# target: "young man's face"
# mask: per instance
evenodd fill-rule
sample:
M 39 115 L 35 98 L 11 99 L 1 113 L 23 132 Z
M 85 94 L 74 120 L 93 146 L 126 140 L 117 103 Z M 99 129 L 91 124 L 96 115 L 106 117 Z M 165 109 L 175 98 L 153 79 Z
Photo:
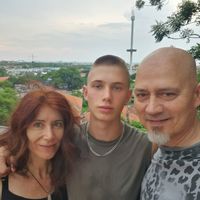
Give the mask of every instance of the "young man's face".
M 129 89 L 128 76 L 125 71 L 121 68 L 117 66 L 109 66 L 103 65 L 101 66 L 97 66 L 93 68 L 90 72 L 88 76 L 88 81 L 87 86 L 84 87 L 84 96 L 88 103 L 90 113 L 90 117 L 98 120 L 107 121 L 119 120 L 123 107 L 128 101 L 131 95 L 131 91 Z

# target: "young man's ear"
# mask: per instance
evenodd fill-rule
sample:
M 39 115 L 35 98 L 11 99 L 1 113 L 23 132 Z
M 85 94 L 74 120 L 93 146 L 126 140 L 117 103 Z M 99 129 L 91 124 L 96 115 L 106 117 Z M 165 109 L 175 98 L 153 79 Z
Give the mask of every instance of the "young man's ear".
M 88 90 L 87 89 L 87 85 L 84 85 L 83 88 L 83 95 L 85 100 L 87 101 Z

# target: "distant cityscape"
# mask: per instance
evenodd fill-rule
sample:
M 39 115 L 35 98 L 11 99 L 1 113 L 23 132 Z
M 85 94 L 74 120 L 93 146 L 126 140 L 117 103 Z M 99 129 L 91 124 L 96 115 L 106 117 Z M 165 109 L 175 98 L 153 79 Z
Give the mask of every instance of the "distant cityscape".
M 55 71 L 58 70 L 63 67 L 73 67 L 84 68 L 88 69 L 91 67 L 91 63 L 84 63 L 72 62 L 68 63 L 62 62 L 40 62 L 30 62 L 6 61 L 0 61 L 0 69 L 5 69 L 8 75 L 14 76 L 21 75 L 28 73 L 34 73 L 36 76 L 38 72 L 39 73 L 45 74 L 51 71 Z
M 81 120 L 84 121 L 89 119 L 89 114 L 87 110 L 87 105 L 83 102 L 82 93 L 81 89 L 86 80 L 87 74 L 91 67 L 92 63 L 79 63 L 75 62 L 67 63 L 57 62 L 59 63 L 33 62 L 26 62 L 4 61 L 0 61 L 0 70 L 6 71 L 6 75 L 0 75 L 0 83 L 8 81 L 12 83 L 12 88 L 16 91 L 19 98 L 23 97 L 32 87 L 29 83 L 29 81 L 33 80 L 37 81 L 41 81 L 43 84 L 55 87 L 59 92 L 62 92 L 71 103 L 77 112 L 80 117 L 81 114 Z M 135 111 L 131 104 L 124 107 L 122 114 L 123 118 L 129 121 L 138 121 L 138 117 L 135 115 Z M 5 127 L 0 127 L 0 133 L 4 128 Z M 1 121 L 0 125 L 4 125 L 5 123 Z M 8 116 L 10 111 L 7 109 Z M 55 82 L 55 81 L 59 79 L 59 82 Z M 5 109 L 2 107 L 0 106 L 0 109 Z M 26 84 L 28 79 L 28 85 Z M 74 73 L 76 75 L 73 77 Z M 60 79 L 62 75 L 62 80 Z M 69 70 L 74 69 L 71 71 Z

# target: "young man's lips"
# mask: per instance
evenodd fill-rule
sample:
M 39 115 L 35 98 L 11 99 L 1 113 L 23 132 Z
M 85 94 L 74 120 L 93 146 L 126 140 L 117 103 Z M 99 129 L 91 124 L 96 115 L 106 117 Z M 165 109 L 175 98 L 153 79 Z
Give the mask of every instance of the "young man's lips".
M 107 106 L 99 106 L 98 108 L 103 111 L 107 111 L 107 112 L 112 110 L 114 108 Z

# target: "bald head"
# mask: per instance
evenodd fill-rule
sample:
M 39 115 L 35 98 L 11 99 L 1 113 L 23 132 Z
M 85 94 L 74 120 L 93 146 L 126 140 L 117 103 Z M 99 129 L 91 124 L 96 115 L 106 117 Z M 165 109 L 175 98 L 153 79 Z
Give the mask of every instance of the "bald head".
M 191 81 L 195 84 L 197 82 L 196 77 L 196 65 L 195 61 L 191 55 L 186 51 L 182 49 L 171 47 L 163 47 L 165 48 L 160 48 L 154 51 L 146 57 L 143 60 L 140 64 L 138 69 L 137 71 L 137 75 L 138 75 L 144 71 L 142 70 L 149 71 L 149 73 L 153 73 L 158 70 L 164 70 L 165 72 L 169 71 L 173 71 L 173 73 L 177 75 L 177 77 L 181 78 L 185 80 Z

